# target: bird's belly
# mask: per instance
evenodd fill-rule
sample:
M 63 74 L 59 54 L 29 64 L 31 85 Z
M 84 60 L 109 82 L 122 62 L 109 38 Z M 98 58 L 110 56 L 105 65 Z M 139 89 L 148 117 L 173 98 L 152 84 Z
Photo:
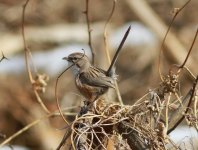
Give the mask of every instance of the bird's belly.
M 82 83 L 78 76 L 76 78 L 76 86 L 80 92 L 87 100 L 91 102 L 95 100 L 100 96 L 104 94 L 107 90 L 108 88 L 101 87 L 91 86 L 87 84 Z

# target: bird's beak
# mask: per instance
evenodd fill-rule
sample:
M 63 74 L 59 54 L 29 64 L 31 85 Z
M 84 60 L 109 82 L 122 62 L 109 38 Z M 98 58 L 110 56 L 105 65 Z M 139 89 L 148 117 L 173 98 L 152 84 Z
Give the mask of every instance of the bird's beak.
M 61 59 L 66 60 L 68 61 L 68 57 L 64 57 Z

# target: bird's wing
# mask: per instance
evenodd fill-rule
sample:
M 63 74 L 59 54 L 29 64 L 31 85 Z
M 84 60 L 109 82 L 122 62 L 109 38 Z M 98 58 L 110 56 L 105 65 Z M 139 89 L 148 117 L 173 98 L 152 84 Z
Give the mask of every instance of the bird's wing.
M 111 77 L 107 77 L 105 73 L 106 73 L 105 71 L 97 68 L 93 68 L 91 69 L 87 72 L 84 72 L 80 74 L 80 78 L 82 83 L 85 84 L 92 86 L 101 87 L 108 87 L 115 88 L 115 86 L 112 78 Z

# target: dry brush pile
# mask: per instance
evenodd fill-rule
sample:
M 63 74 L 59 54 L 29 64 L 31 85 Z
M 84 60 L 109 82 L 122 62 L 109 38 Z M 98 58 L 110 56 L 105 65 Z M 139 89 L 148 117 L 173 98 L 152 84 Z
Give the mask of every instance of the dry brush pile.
M 191 89 L 189 89 L 188 94 L 183 96 L 178 94 L 178 74 L 171 74 L 164 77 L 164 81 L 160 84 L 158 88 L 154 90 L 150 90 L 150 92 L 142 98 L 138 100 L 135 104 L 131 106 L 108 103 L 103 99 L 99 99 L 93 106 L 93 110 L 79 117 L 77 115 L 76 118 L 67 129 L 65 136 L 59 146 L 58 149 L 68 140 L 72 145 L 73 149 L 139 149 L 168 149 L 167 146 L 168 144 L 169 149 L 180 149 L 180 147 L 171 140 L 168 135 L 185 119 L 189 126 L 193 126 L 197 129 L 198 125 L 197 118 L 197 97 L 196 93 L 197 89 L 196 87 L 198 78 L 196 78 L 193 84 Z

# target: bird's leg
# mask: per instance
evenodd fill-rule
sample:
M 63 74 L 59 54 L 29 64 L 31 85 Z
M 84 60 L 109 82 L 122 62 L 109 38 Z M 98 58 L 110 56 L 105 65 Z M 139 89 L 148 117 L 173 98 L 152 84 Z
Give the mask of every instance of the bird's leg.
M 82 115 L 87 113 L 88 111 L 88 107 L 90 103 L 89 101 L 85 100 L 84 99 L 84 104 L 81 108 L 80 113 L 79 111 L 78 117 L 82 116 Z
M 84 106 L 82 106 L 79 114 L 78 115 L 78 116 L 82 116 L 82 115 L 87 113 L 91 108 L 92 107 L 94 102 L 99 98 L 99 95 L 95 95 L 97 96 L 93 99 L 95 100 L 90 101 L 92 102 L 85 100 L 84 102 Z

